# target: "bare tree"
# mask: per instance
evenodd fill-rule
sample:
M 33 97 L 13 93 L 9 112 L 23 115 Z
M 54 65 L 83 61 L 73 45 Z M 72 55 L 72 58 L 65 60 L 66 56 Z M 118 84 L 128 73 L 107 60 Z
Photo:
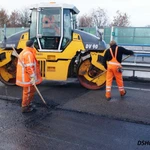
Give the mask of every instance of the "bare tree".
M 105 10 L 100 8 L 99 6 L 97 9 L 93 9 L 91 14 L 92 20 L 95 26 L 99 27 L 97 28 L 102 28 L 108 26 L 109 25 L 108 20 L 107 14 Z
M 0 27 L 4 27 L 4 24 L 7 24 L 9 19 L 9 15 L 7 14 L 6 10 L 2 9 L 0 11 Z
M 26 8 L 20 12 L 21 14 L 21 18 L 20 19 L 22 20 L 20 20 L 23 27 L 29 27 L 29 23 L 28 23 L 30 19 L 30 10 L 27 8 Z
M 21 11 L 17 10 L 12 11 L 10 17 L 9 18 L 9 22 L 7 26 L 10 27 L 29 27 L 29 23 L 28 23 L 30 15 L 29 9 L 26 8 L 22 10 Z
M 92 27 L 93 23 L 92 25 L 92 18 L 86 14 L 85 14 L 80 17 L 79 18 L 79 27 Z
M 115 26 L 126 27 L 130 25 L 129 16 L 128 17 L 127 13 L 122 13 L 118 10 L 116 13 L 116 17 L 115 15 L 113 21 L 111 24 L 113 26 Z
M 21 27 L 21 18 L 20 20 L 21 16 L 21 15 L 19 11 L 15 10 L 11 13 L 9 20 L 9 27 Z

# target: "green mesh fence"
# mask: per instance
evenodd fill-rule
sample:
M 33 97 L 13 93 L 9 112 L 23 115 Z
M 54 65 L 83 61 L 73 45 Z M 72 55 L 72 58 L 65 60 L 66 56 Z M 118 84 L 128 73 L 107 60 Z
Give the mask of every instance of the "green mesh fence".
M 104 28 L 104 34 L 103 32 L 104 41 L 108 44 L 110 42 L 111 34 L 111 28 Z
M 95 35 L 96 35 L 96 27 L 79 27 L 79 29 L 92 34 Z
M 104 31 L 104 41 L 105 39 L 106 43 L 109 43 L 110 42 L 111 36 L 112 34 L 112 37 L 118 44 L 123 45 L 127 45 L 144 46 L 150 46 L 150 28 L 148 27 L 114 27 L 114 28 L 112 31 L 111 28 L 105 28 Z
M 107 45 L 110 41 L 111 37 L 112 34 L 112 38 L 119 44 L 122 45 L 128 45 L 145 46 L 150 46 L 150 28 L 148 27 L 114 27 L 113 31 L 112 33 L 112 29 L 109 27 L 105 28 L 104 29 L 103 37 Z M 10 36 L 11 35 L 26 29 L 28 28 L 7 28 L 6 31 L 6 37 Z M 95 35 L 96 35 L 96 27 L 90 27 L 92 28 L 84 27 L 80 27 L 79 29 L 92 34 Z M 3 39 L 3 31 L 2 33 L 3 28 L 0 28 L 0 41 L 4 40 Z
M 6 37 L 8 37 L 16 33 L 24 30 L 28 28 L 6 28 Z M 2 41 L 4 37 L 4 28 L 0 28 L 0 41 Z

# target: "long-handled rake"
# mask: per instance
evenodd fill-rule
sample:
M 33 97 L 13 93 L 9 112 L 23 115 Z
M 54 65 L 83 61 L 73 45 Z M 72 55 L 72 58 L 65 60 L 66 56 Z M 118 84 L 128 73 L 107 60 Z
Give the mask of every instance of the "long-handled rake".
M 106 73 L 108 71 L 106 70 L 104 71 L 98 75 L 94 77 L 91 81 L 92 81 L 102 75 Z M 123 61 L 130 57 L 132 55 L 127 55 L 126 57 L 121 60 Z
M 49 108 L 48 104 L 47 104 L 39 90 L 36 85 L 37 84 L 33 84 L 36 90 L 42 101 L 45 105 L 48 109 Z M 11 48 L 13 48 L 13 52 L 14 52 L 16 56 L 19 60 L 24 68 L 25 68 L 24 64 L 23 63 L 20 59 L 18 54 L 14 47 Z

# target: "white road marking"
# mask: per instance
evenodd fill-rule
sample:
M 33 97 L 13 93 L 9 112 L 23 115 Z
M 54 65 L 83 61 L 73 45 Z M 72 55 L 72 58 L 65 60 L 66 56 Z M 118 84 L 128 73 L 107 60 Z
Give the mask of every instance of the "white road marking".
M 136 90 L 141 91 L 150 91 L 150 89 L 139 88 L 131 87 L 123 87 L 126 89 Z M 116 86 L 112 86 L 117 88 L 119 87 Z

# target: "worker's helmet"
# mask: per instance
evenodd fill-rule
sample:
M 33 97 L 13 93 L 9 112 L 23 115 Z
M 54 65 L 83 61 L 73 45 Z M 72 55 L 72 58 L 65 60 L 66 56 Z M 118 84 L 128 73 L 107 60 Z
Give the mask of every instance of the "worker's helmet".
M 28 47 L 32 47 L 34 43 L 32 40 L 28 40 L 26 43 L 27 48 Z
M 113 40 L 109 43 L 110 47 L 114 45 L 117 45 L 116 41 Z

